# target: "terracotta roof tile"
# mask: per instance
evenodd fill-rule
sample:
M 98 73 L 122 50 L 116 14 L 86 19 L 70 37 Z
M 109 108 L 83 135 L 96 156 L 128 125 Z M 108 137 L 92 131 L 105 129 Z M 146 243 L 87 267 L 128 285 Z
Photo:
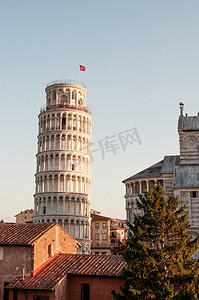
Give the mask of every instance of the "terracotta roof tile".
M 93 214 L 91 214 L 92 221 L 93 220 L 106 220 L 107 221 L 111 219 L 110 217 L 106 217 L 101 215 Z
M 97 276 L 120 277 L 122 273 L 123 268 L 127 265 L 121 256 L 114 256 L 112 255 L 108 256 L 72 254 L 58 254 L 53 257 L 49 262 L 49 263 L 39 270 L 34 276 L 27 276 L 23 282 L 21 277 L 17 279 L 13 282 L 8 285 L 8 288 L 30 289 L 53 290 L 62 278 L 63 279 L 66 275 L 71 276 Z
M 120 227 L 112 225 L 110 225 L 110 230 L 124 230 L 125 232 L 125 228 Z
M 31 245 L 40 237 L 47 231 L 52 227 L 56 225 L 57 224 L 41 223 L 37 223 L 19 224 L 13 223 L 15 224 L 0 224 L 0 245 Z

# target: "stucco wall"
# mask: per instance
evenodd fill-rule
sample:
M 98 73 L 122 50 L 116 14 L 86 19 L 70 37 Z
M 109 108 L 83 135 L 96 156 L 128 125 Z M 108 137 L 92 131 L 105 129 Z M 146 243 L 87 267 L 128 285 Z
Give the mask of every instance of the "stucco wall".
M 3 246 L 3 259 L 0 259 L 0 299 L 3 299 L 4 282 L 11 282 L 18 276 L 22 276 L 22 268 L 24 268 L 25 274 L 26 275 L 30 275 L 33 270 L 33 248 L 29 246 L 30 247 L 16 246 Z
M 66 294 L 66 300 L 77 300 L 81 299 L 81 284 L 84 283 L 88 283 L 90 287 L 90 300 L 113 300 L 113 295 L 112 297 L 111 292 L 112 290 L 116 290 L 116 292 L 120 292 L 120 286 L 124 286 L 124 280 L 120 278 L 109 278 L 105 277 L 103 278 L 97 277 L 76 276 L 72 277 L 67 277 L 66 283 L 67 287 Z
M 18 299 L 21 300 L 33 300 L 33 296 L 35 295 L 42 296 L 40 295 L 49 296 L 49 300 L 55 300 L 54 292 L 47 291 L 43 292 L 45 291 L 20 291 L 19 289 L 18 294 Z M 9 295 L 9 300 L 13 300 L 13 292 L 14 291 L 10 290 Z M 58 300 L 60 299 L 55 299 Z

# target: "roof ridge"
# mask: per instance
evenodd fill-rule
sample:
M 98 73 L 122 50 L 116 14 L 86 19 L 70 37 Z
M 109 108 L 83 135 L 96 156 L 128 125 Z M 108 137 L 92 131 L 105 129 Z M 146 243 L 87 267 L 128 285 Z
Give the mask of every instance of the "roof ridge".
M 29 240 L 31 241 L 27 244 L 32 244 L 33 243 L 37 240 L 46 232 L 48 232 L 46 231 L 53 227 L 57 225 L 56 223 L 43 223 L 48 225 L 49 226 L 45 226 L 47 227 L 41 232 L 37 234 L 34 238 L 35 239 Z M 36 224 L 37 223 L 32 223 L 32 224 Z M 30 224 L 26 224 L 26 225 L 30 225 Z

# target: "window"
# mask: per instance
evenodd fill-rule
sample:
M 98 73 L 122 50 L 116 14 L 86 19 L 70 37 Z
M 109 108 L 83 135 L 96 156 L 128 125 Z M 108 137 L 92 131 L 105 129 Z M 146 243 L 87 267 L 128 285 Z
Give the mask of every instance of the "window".
M 65 130 L 66 128 L 66 117 L 64 115 L 62 118 L 62 129 Z
M 102 223 L 102 228 L 105 229 L 106 227 L 106 223 Z
M 18 300 L 18 292 L 19 291 L 15 290 L 13 292 L 13 300 Z
M 115 239 L 111 239 L 111 242 L 112 244 L 115 243 Z
M 95 223 L 95 228 L 98 229 L 99 229 L 99 223 Z
M 74 170 L 74 164 L 72 164 L 72 170 Z
M 89 296 L 89 284 L 82 283 L 81 286 L 81 300 L 89 300 L 90 299 Z
M 9 300 L 9 289 L 6 289 L 6 286 L 11 282 L 4 282 L 4 295 L 3 300 Z
M 52 245 L 50 243 L 48 246 L 48 257 L 49 259 L 52 255 Z
M 95 233 L 95 240 L 99 240 L 99 233 Z
M 114 237 L 115 235 L 115 233 L 113 232 L 111 232 L 111 237 Z
M 43 214 L 46 214 L 46 207 L 44 205 L 43 210 Z
M 49 300 L 49 296 L 35 295 L 33 295 L 33 300 Z
M 99 255 L 99 252 L 95 252 L 95 255 Z
M 197 198 L 197 192 L 196 191 L 192 191 L 191 194 L 191 198 Z
M 107 240 L 107 236 L 106 233 L 103 233 L 102 236 L 102 240 Z
M 0 260 L 3 260 L 4 256 L 4 248 L 2 247 L 0 247 Z
M 106 255 L 106 252 L 102 252 L 102 255 Z

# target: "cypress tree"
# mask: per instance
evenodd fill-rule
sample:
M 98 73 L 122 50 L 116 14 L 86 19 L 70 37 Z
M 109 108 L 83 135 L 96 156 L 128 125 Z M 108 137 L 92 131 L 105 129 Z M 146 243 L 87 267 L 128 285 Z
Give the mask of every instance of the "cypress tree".
M 175 196 L 165 197 L 165 193 L 162 187 L 159 185 L 149 192 L 145 191 L 137 200 L 137 204 L 140 214 L 135 214 L 133 223 L 129 225 L 129 233 L 123 253 L 127 266 L 123 273 L 125 284 L 124 288 L 121 287 L 121 294 L 116 294 L 114 290 L 112 293 L 115 299 L 119 300 L 148 299 L 198 299 L 198 276 L 199 265 L 197 259 L 193 259 L 193 255 L 198 247 L 198 237 L 194 238 L 187 232 L 190 227 L 188 220 L 188 214 L 185 206 L 181 207 L 179 197 Z

